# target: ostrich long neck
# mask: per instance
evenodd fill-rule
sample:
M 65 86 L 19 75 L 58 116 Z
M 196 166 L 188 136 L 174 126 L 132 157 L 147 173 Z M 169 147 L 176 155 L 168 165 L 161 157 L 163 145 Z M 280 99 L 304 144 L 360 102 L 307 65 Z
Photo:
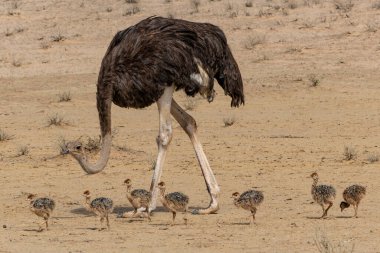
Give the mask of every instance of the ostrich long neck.
M 110 153 L 112 140 L 111 133 L 107 133 L 103 138 L 102 136 L 102 144 L 100 153 L 100 157 L 96 163 L 95 164 L 91 164 L 87 161 L 87 157 L 85 155 L 73 154 L 72 154 L 74 158 L 78 161 L 83 170 L 89 174 L 94 174 L 99 172 L 103 170 L 105 167 L 108 161 Z
M 318 178 L 313 178 L 313 182 L 311 190 L 313 193 L 315 190 L 318 182 Z
M 126 194 L 129 201 L 132 201 L 133 197 L 132 199 L 131 191 L 132 185 L 127 185 L 127 193 Z
M 87 210 L 91 210 L 91 206 L 90 201 L 91 203 L 91 197 L 90 196 L 86 196 L 85 199 L 84 205 Z

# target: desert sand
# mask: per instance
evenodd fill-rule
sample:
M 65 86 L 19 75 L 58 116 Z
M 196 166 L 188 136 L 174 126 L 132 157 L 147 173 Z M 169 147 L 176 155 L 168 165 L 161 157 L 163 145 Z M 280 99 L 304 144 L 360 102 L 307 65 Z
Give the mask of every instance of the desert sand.
M 380 106 L 380 43 L 380 1 L 338 0 L 206 1 L 174 0 L 140 1 L 133 3 L 123 0 L 102 1 L 46 0 L 3 0 L 0 7 L 0 128 L 7 140 L 0 141 L 0 214 L 0 252 L 276 252 L 320 252 L 317 246 L 323 242 L 336 252 L 380 252 L 379 202 Z M 211 104 L 201 97 L 187 98 L 181 90 L 174 97 L 197 120 L 199 137 L 221 188 L 220 209 L 216 215 L 189 215 L 189 224 L 184 226 L 179 213 L 176 226 L 170 227 L 171 215 L 159 205 L 150 223 L 146 220 L 117 218 L 118 214 L 132 209 L 125 195 L 124 179 L 131 178 L 135 187 L 149 188 L 152 172 L 151 167 L 157 153 L 158 114 L 156 105 L 140 110 L 112 107 L 113 146 L 107 168 L 99 174 L 86 175 L 72 157 L 60 155 L 59 140 L 97 139 L 100 133 L 95 99 L 97 75 L 103 55 L 114 34 L 153 14 L 219 25 L 224 31 L 244 79 L 246 102 L 241 108 L 230 108 L 230 99 L 216 83 L 216 99 Z M 210 200 L 190 141 L 178 124 L 174 122 L 174 135 L 165 164 L 162 179 L 166 182 L 168 191 L 182 191 L 190 196 L 190 208 L 206 207 Z M 110 219 L 111 231 L 97 231 L 98 218 L 83 208 L 83 190 L 90 190 L 94 196 L 105 196 L 114 199 L 115 209 Z M 337 189 L 337 196 L 327 219 L 317 219 L 322 213 L 321 207 L 313 202 L 310 192 L 312 181 L 308 176 L 315 171 L 319 173 L 321 183 L 331 184 Z M 37 232 L 39 218 L 28 210 L 27 193 L 52 197 L 57 203 L 48 231 Z M 264 192 L 265 198 L 257 213 L 255 225 L 249 226 L 249 212 L 235 207 L 230 196 L 235 191 L 241 192 L 253 188 Z M 367 194 L 359 208 L 359 218 L 351 218 L 354 211 L 350 208 L 341 213 L 339 206 L 344 188 L 354 183 L 367 186 Z M 71 101 L 58 102 L 64 92 L 69 92 Z M 61 125 L 49 125 L 52 118 L 62 119 Z M 233 121 L 231 126 L 224 126 L 227 120 Z M 95 160 L 97 156 L 94 152 L 90 160 Z

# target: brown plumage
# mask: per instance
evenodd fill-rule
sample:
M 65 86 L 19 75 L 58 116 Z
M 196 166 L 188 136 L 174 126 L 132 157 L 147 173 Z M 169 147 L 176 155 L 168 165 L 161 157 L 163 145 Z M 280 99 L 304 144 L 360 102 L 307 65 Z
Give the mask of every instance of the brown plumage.
M 250 211 L 252 215 L 252 220 L 251 224 L 255 223 L 255 216 L 258 206 L 263 202 L 264 198 L 263 192 L 254 190 L 250 190 L 241 194 L 241 195 L 237 192 L 236 192 L 232 194 L 232 198 L 234 199 L 234 205 Z
M 126 184 L 127 188 L 127 197 L 134 209 L 133 216 L 136 214 L 138 209 L 142 207 L 145 208 L 149 221 L 151 220 L 150 216 L 149 207 L 150 201 L 151 203 L 152 196 L 151 192 L 148 191 L 144 189 L 134 189 L 132 192 L 132 184 L 130 179 L 126 179 L 123 184 Z
M 336 196 L 336 192 L 334 187 L 330 185 L 317 185 L 318 181 L 319 178 L 317 173 L 315 172 L 310 175 L 310 176 L 313 180 L 312 188 L 311 189 L 311 193 L 314 201 L 320 205 L 321 205 L 322 209 L 323 209 L 323 213 L 321 217 L 322 218 L 326 217 L 327 215 L 328 210 L 332 207 L 333 203 L 334 200 Z M 328 205 L 327 209 L 324 205 Z
M 105 217 L 106 220 L 107 228 L 110 229 L 109 218 L 109 214 L 112 213 L 113 209 L 113 201 L 109 198 L 102 197 L 96 198 L 95 199 L 91 201 L 91 198 L 90 191 L 86 190 L 85 192 L 84 190 L 83 196 L 85 197 L 85 201 L 84 206 L 90 211 L 94 212 L 96 215 L 100 217 L 101 228 L 100 226 L 99 230 L 103 229 L 102 228 L 102 225 Z
M 32 194 L 29 194 L 27 198 L 30 202 L 30 210 L 38 216 L 43 218 L 44 222 L 41 224 L 39 224 L 39 231 L 42 231 L 43 229 L 41 225 L 45 223 L 46 230 L 48 230 L 48 221 L 55 207 L 55 201 L 49 198 L 36 198 L 36 195 Z
M 187 217 L 189 198 L 188 196 L 180 192 L 175 192 L 169 193 L 165 195 L 165 193 L 166 187 L 164 182 L 159 182 L 158 186 L 160 190 L 160 199 L 164 207 L 165 207 L 170 211 L 171 211 L 173 215 L 172 217 L 172 221 L 171 225 L 174 225 L 175 218 L 177 212 L 181 212 L 185 213 L 183 218 L 185 222 L 186 226 L 187 224 Z
M 361 201 L 366 194 L 366 187 L 359 185 L 351 185 L 344 190 L 343 194 L 343 198 L 345 201 L 340 202 L 341 211 L 342 211 L 346 208 L 347 208 L 351 205 L 353 205 L 355 212 L 354 217 L 358 217 L 357 215 L 358 207 Z
M 180 107 L 173 98 L 173 91 L 182 90 L 189 96 L 200 94 L 210 102 L 215 98 L 214 81 L 215 78 L 226 94 L 231 97 L 231 106 L 238 107 L 245 102 L 242 79 L 239 68 L 227 43 L 226 36 L 220 28 L 212 24 L 192 22 L 178 19 L 171 19 L 159 17 L 149 17 L 130 27 L 117 33 L 112 40 L 103 58 L 98 77 L 96 98 L 102 141 L 99 159 L 94 163 L 89 162 L 83 150 L 81 143 L 69 143 L 66 147 L 65 153 L 69 153 L 77 160 L 84 171 L 90 174 L 98 173 L 104 169 L 109 159 L 112 144 L 111 125 L 111 107 L 112 103 L 125 108 L 144 108 L 156 102 L 158 106 L 160 124 L 157 142 L 159 151 L 150 190 L 153 196 L 150 206 L 152 211 L 156 206 L 157 187 L 163 167 L 165 154 L 172 138 L 172 130 L 171 115 L 175 119 L 190 138 L 205 180 L 207 189 L 211 199 L 209 207 L 205 209 L 195 210 L 199 214 L 215 213 L 219 209 L 218 198 L 220 190 L 215 177 L 199 140 L 196 135 L 197 128 L 196 121 Z

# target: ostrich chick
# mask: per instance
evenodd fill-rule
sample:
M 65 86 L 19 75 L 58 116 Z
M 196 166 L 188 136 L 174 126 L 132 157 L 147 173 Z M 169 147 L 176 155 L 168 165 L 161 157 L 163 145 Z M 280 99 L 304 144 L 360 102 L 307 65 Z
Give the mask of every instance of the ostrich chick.
M 113 202 L 110 198 L 100 197 L 95 199 L 91 201 L 91 197 L 90 193 L 87 189 L 83 194 L 85 198 L 85 202 L 84 204 L 86 208 L 90 211 L 94 212 L 96 215 L 100 216 L 100 220 L 101 226 L 99 230 L 102 230 L 102 225 L 105 217 L 107 224 L 107 228 L 110 229 L 109 220 L 108 216 L 113 210 Z
M 317 173 L 315 172 L 310 175 L 310 176 L 313 180 L 312 188 L 311 189 L 311 193 L 314 201 L 321 205 L 323 212 L 322 216 L 319 218 L 325 218 L 327 215 L 328 210 L 332 207 L 333 203 L 334 200 L 336 196 L 336 192 L 333 186 L 329 185 L 317 185 L 318 181 L 319 178 Z M 327 209 L 324 205 L 328 205 Z
M 171 224 L 173 227 L 177 211 L 178 212 L 182 212 L 184 213 L 184 217 L 183 218 L 186 226 L 187 224 L 187 217 L 189 198 L 188 196 L 180 192 L 175 192 L 169 193 L 165 195 L 165 193 L 166 187 L 164 182 L 159 182 L 158 187 L 160 191 L 160 199 L 164 207 L 165 207 L 170 211 L 171 211 L 173 215 L 173 219 Z
M 255 216 L 258 206 L 263 202 L 264 198 L 263 192 L 254 190 L 250 190 L 241 194 L 241 195 L 237 192 L 236 192 L 232 194 L 232 198 L 234 199 L 234 205 L 237 207 L 242 207 L 243 209 L 251 211 L 252 216 L 252 220 L 251 224 L 255 223 Z
M 364 187 L 360 185 L 351 185 L 345 189 L 343 193 L 343 197 L 345 201 L 343 201 L 339 204 L 342 212 L 345 208 L 347 208 L 351 205 L 353 205 L 355 212 L 355 217 L 358 218 L 357 213 L 358 208 L 359 204 L 362 199 L 366 194 L 366 187 Z
M 133 218 L 136 214 L 138 209 L 142 207 L 146 209 L 148 220 L 151 221 L 149 207 L 150 201 L 151 203 L 152 196 L 151 192 L 148 191 L 144 189 L 136 189 L 132 190 L 132 186 L 131 181 L 130 179 L 125 179 L 124 183 L 127 187 L 127 197 L 134 209 L 132 216 Z
M 46 230 L 48 230 L 48 218 L 49 220 L 51 214 L 55 207 L 55 203 L 52 199 L 46 198 L 36 198 L 36 195 L 32 194 L 29 194 L 27 198 L 30 202 L 30 210 L 38 216 L 43 218 L 44 222 L 39 225 L 39 232 L 43 231 L 42 224 L 44 224 L 45 222 Z

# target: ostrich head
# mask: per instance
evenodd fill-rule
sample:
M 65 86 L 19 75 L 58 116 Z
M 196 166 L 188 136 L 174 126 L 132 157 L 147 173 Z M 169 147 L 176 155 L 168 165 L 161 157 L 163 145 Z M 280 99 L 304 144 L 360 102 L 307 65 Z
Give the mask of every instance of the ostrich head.
M 83 196 L 87 198 L 90 198 L 91 194 L 90 196 L 90 192 L 91 191 L 87 190 L 83 192 Z
M 27 199 L 28 200 L 30 201 L 36 198 L 36 195 L 34 194 L 28 194 Z
M 341 212 L 346 208 L 347 208 L 351 205 L 346 202 L 342 201 L 340 204 Z
M 124 182 L 125 186 L 126 185 L 128 186 L 126 187 L 131 186 L 131 180 L 130 179 L 126 179 Z
M 75 156 L 83 156 L 83 154 L 84 152 L 82 143 L 79 141 L 73 141 L 66 143 L 66 144 L 64 148 L 64 154 L 71 154 Z
M 158 185 L 158 188 L 161 190 L 165 190 L 166 186 L 164 182 L 161 181 Z
M 318 178 L 319 178 L 317 173 L 315 172 L 314 172 L 309 176 L 314 180 L 318 180 Z
M 235 192 L 233 193 L 231 198 L 233 198 L 235 200 L 239 198 L 240 194 L 239 192 Z

